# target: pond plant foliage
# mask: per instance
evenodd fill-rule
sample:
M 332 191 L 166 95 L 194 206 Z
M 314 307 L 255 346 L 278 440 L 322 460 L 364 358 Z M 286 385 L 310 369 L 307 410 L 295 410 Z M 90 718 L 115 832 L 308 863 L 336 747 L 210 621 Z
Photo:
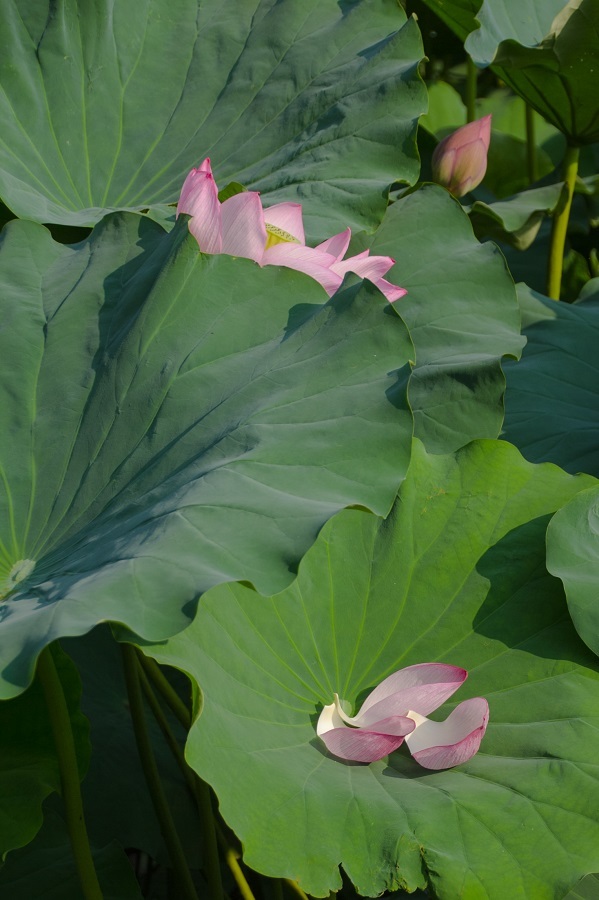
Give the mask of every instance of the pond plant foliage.
M 599 889 L 599 388 L 598 383 L 599 5 L 591 0 L 192 0 L 8 0 L 1 6 L 0 281 L 0 896 L 17 900 L 277 900 L 407 896 L 460 900 L 597 900 Z

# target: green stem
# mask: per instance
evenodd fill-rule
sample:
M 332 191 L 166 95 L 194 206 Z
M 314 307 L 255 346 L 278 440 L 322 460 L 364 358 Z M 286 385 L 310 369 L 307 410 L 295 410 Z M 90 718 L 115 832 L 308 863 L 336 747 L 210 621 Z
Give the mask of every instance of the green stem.
M 217 834 L 225 859 L 239 890 L 242 900 L 255 900 L 255 897 L 246 879 L 235 852 L 226 839 L 222 831 L 217 824 Z
M 103 900 L 103 896 L 96 873 L 86 828 L 80 786 L 79 773 L 74 740 L 69 713 L 61 682 L 55 665 L 50 646 L 46 646 L 39 657 L 37 671 L 47 707 L 58 760 L 66 822 L 69 836 L 84 900 Z
M 537 157 L 536 149 L 535 128 L 534 111 L 530 105 L 525 103 L 526 144 L 527 152 L 527 168 L 529 183 L 532 184 L 536 182 L 538 178 Z
M 210 891 L 210 897 L 218 900 L 223 894 L 215 826 L 208 785 L 199 779 L 186 763 L 184 755 L 143 669 L 139 671 L 141 685 L 149 706 L 178 765 L 186 781 L 189 790 L 196 802 L 202 822 L 202 833 L 204 841 L 204 870 Z M 141 661 L 142 654 L 138 652 L 138 657 Z
M 162 696 L 167 704 L 186 731 L 189 731 L 192 723 L 191 715 L 188 709 L 175 690 L 165 676 L 156 662 L 152 658 L 146 657 L 142 652 L 138 652 L 138 658 L 146 675 Z
M 272 889 L 272 895 L 275 900 L 284 900 L 283 888 L 283 884 L 282 880 L 277 878 L 271 881 Z
M 478 70 L 469 55 L 467 61 L 466 88 L 465 95 L 466 99 L 467 123 L 474 121 L 476 117 L 476 108 L 477 86 Z
M 553 221 L 548 265 L 547 286 L 547 294 L 551 299 L 559 300 L 560 296 L 563 267 L 563 260 L 565 243 L 576 178 L 578 170 L 579 148 L 569 145 L 566 150 L 563 164 L 566 193 L 566 199 L 556 210 L 553 216 Z
M 309 900 L 308 896 L 299 886 L 296 882 L 290 879 L 285 879 L 285 884 L 302 900 Z
M 140 678 L 140 669 L 135 649 L 132 645 L 121 644 L 123 663 L 131 716 L 140 760 L 149 791 L 176 877 L 180 886 L 181 900 L 199 900 L 196 891 L 164 792 L 152 748 L 145 719 Z

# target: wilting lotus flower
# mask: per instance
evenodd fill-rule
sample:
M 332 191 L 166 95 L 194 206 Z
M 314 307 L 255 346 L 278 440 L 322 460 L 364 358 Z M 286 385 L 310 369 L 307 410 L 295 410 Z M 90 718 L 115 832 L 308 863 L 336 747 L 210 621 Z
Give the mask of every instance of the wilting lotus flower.
M 458 129 L 439 143 L 435 149 L 432 158 L 433 177 L 435 181 L 445 187 L 456 197 L 461 197 L 480 184 L 485 174 L 487 166 L 487 156 L 491 133 L 491 114 Z
M 467 671 L 448 664 L 426 663 L 411 666 L 400 670 L 382 681 L 365 700 L 358 714 L 352 717 L 347 716 L 336 693 L 334 703 L 323 708 L 317 724 L 317 732 L 331 753 L 341 759 L 369 763 L 380 759 L 396 749 L 405 741 L 414 759 L 424 767 L 430 769 L 441 769 L 456 766 L 470 759 L 478 750 L 487 725 L 489 714 L 487 700 L 474 697 L 459 704 L 443 723 L 427 720 L 426 715 L 441 706 L 461 685 L 467 677 Z
M 351 236 L 350 228 L 311 249 L 305 243 L 301 204 L 286 202 L 264 209 L 258 192 L 242 192 L 230 197 L 221 204 L 218 199 L 218 192 L 211 169 L 210 160 L 206 159 L 197 169 L 192 169 L 184 183 L 176 212 L 190 215 L 189 229 L 196 238 L 201 251 L 208 254 L 225 254 L 252 259 L 260 265 L 280 265 L 304 272 L 319 282 L 330 297 L 339 288 L 346 273 L 351 272 L 374 283 L 391 303 L 401 297 L 407 292 L 382 278 L 395 262 L 391 257 L 369 256 L 369 250 L 343 261 Z

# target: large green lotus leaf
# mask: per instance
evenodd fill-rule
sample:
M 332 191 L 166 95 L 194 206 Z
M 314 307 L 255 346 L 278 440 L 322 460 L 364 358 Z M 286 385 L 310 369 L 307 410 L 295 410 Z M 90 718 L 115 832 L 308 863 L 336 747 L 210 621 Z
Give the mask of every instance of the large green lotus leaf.
M 41 686 L 37 680 L 20 697 L 0 703 L 0 863 L 8 852 L 26 845 L 35 837 L 42 824 L 42 802 L 51 792 L 61 791 L 61 781 L 49 717 Z M 58 648 L 53 654 L 69 710 L 81 774 L 87 767 L 90 749 L 88 722 L 79 710 L 81 683 L 75 666 Z M 2 893 L 0 880 L 0 895 L 8 897 L 13 895 Z
M 220 186 L 234 179 L 261 192 L 267 204 L 282 200 L 305 201 L 310 236 L 326 237 L 348 225 L 361 228 L 378 225 L 386 204 L 386 188 L 395 180 L 415 181 L 420 170 L 414 141 L 418 117 L 426 108 L 426 91 L 417 72 L 423 50 L 416 20 L 407 21 L 397 0 L 278 0 L 142 0 L 8 0 L 0 6 L 1 86 L 0 196 L 19 216 L 41 222 L 93 225 L 110 209 L 143 208 L 176 200 L 187 171 L 209 155 Z
M 599 140 L 599 110 L 596 100 L 596 79 L 591 75 L 599 71 L 599 6 L 595 0 L 505 0 L 485 0 L 477 16 L 481 28 L 469 35 L 465 46 L 477 65 L 484 66 L 491 64 L 509 86 L 574 143 L 592 143 Z
M 223 585 L 204 595 L 192 626 L 164 644 L 145 651 L 189 673 L 203 688 L 204 706 L 191 731 L 186 753 L 190 764 L 215 787 L 223 815 L 243 841 L 247 863 L 262 872 L 299 878 L 304 890 L 319 898 L 340 887 L 339 864 L 363 895 L 376 896 L 387 888 L 422 889 L 428 881 L 440 900 L 503 900 L 507 897 L 559 898 L 583 875 L 599 866 L 599 774 L 597 766 L 597 728 L 599 721 L 599 666 L 572 627 L 560 582 L 545 569 L 545 533 L 547 516 L 594 480 L 568 475 L 555 467 L 529 465 L 511 445 L 496 441 L 474 442 L 454 456 L 427 456 L 418 443 L 396 507 L 386 522 L 358 510 L 346 510 L 330 521 L 301 563 L 297 581 L 278 596 L 261 598 L 244 585 Z M 317 716 L 335 693 L 356 706 L 379 681 L 403 666 L 435 660 L 466 667 L 471 677 L 439 714 L 443 718 L 466 697 L 487 696 L 491 720 L 479 754 L 455 770 L 433 772 L 422 769 L 402 750 L 370 766 L 347 764 L 328 756 L 315 734 Z
M 43 827 L 32 844 L 9 856 L 6 864 L 0 872 L 0 895 L 10 900 L 81 900 L 82 890 L 76 870 L 66 827 L 61 817 L 53 811 L 47 811 Z M 122 849 L 114 842 L 100 848 L 92 847 L 94 862 L 104 900 L 142 900 L 140 889 L 131 866 Z
M 247 579 L 263 591 L 281 590 L 293 577 L 295 566 L 326 520 L 343 506 L 359 504 L 384 515 L 408 466 L 412 423 L 405 394 L 412 346 L 403 323 L 373 285 L 364 283 L 340 292 L 328 302 L 320 285 L 302 273 L 224 256 L 203 257 L 183 221 L 170 235 L 143 217 L 124 212 L 104 219 L 86 242 L 70 247 L 54 243 L 43 226 L 17 221 L 5 226 L 0 254 L 3 324 L 0 341 L 3 376 L 0 401 L 0 572 L 5 599 L 0 605 L 0 695 L 13 696 L 29 682 L 37 652 L 54 638 L 85 633 L 101 620 L 118 621 L 156 641 L 187 625 L 199 593 L 221 581 Z
M 115 839 L 121 847 L 132 847 L 143 851 L 162 865 L 169 865 L 170 861 L 161 834 L 140 762 L 124 682 L 120 645 L 113 639 L 107 626 L 100 626 L 82 637 L 62 640 L 61 645 L 76 663 L 82 682 L 81 708 L 89 720 L 93 739 L 90 763 L 82 788 L 90 838 L 96 847 L 104 847 Z M 190 866 L 198 869 L 201 863 L 202 839 L 197 811 L 182 774 L 153 716 L 148 712 L 147 725 L 163 786 Z M 186 735 L 180 724 L 171 717 L 169 721 L 173 732 L 183 747 Z
M 547 531 L 547 563 L 549 570 L 563 581 L 570 610 L 575 627 L 582 638 L 593 651 L 599 655 L 599 594 L 598 590 L 599 552 L 599 488 L 591 488 L 575 498 L 554 516 Z
M 503 355 L 519 356 L 523 341 L 520 334 L 520 318 L 513 283 L 501 253 L 492 243 L 480 245 L 474 237 L 470 223 L 461 206 L 441 187 L 427 185 L 390 206 L 381 225 L 373 236 L 358 235 L 355 242 L 356 250 L 369 245 L 374 253 L 389 255 L 397 261 L 389 277 L 409 290 L 397 308 L 408 327 L 416 350 L 416 363 L 409 386 L 410 403 L 414 414 L 415 434 L 434 452 L 451 452 L 476 438 L 498 437 L 503 420 L 503 395 L 505 384 L 500 362 Z
M 558 303 L 531 290 L 525 285 L 518 285 L 518 295 L 522 311 L 523 330 L 527 343 L 519 362 L 506 364 L 506 411 L 503 436 L 518 447 L 527 458 L 535 462 L 551 461 L 572 473 L 583 471 L 599 476 L 599 365 L 596 336 L 599 325 L 599 283 L 590 282 L 583 300 L 574 304 Z

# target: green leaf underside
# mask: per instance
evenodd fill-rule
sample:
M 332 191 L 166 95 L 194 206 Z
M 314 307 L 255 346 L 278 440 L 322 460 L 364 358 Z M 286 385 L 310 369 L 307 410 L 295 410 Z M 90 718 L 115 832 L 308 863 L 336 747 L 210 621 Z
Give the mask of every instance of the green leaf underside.
M 486 0 L 477 16 L 482 26 L 468 37 L 465 47 L 477 65 L 484 66 L 491 63 L 506 83 L 574 143 L 593 143 L 599 140 L 599 111 L 596 100 L 596 85 L 599 72 L 599 8 L 595 0 L 582 0 L 578 3 L 567 4 L 561 0 Z
M 201 255 L 184 222 L 168 236 L 152 222 L 127 213 L 106 218 L 83 245 L 55 245 L 44 228 L 23 221 L 5 225 L 0 263 L 5 328 L 0 335 L 5 382 L 1 387 L 0 569 L 8 595 L 0 605 L 0 695 L 11 696 L 28 684 L 38 650 L 56 637 L 81 634 L 103 619 L 121 622 L 148 639 L 157 640 L 187 625 L 199 593 L 218 582 L 243 578 L 265 591 L 280 590 L 292 579 L 295 566 L 327 518 L 344 506 L 358 504 L 386 514 L 408 464 L 412 425 L 406 399 L 406 383 L 413 349 L 404 325 L 373 285 L 363 284 L 340 292 L 328 304 L 321 286 L 303 274 L 230 257 Z M 36 562 L 32 573 L 17 584 L 15 570 Z
M 524 191 L 504 200 L 488 203 L 476 199 L 469 210 L 469 216 L 478 239 L 489 238 L 508 243 L 520 250 L 525 250 L 531 245 L 538 233 L 543 219 L 554 212 L 560 200 L 563 189 L 563 184 L 556 184 Z
M 51 793 L 60 790 L 61 782 L 49 718 L 41 687 L 37 681 L 25 693 L 9 702 L 0 702 L 0 795 L 2 799 L 0 806 L 0 865 L 6 853 L 29 843 L 42 826 L 42 802 Z M 76 668 L 64 653 L 56 652 L 55 661 L 69 710 L 81 774 L 86 770 L 90 752 L 88 722 L 79 710 L 81 684 Z M 0 894 L 12 899 L 13 895 L 2 891 L 2 884 L 0 880 Z
M 33 843 L 10 857 L 0 873 L 0 893 L 11 900 L 81 900 L 81 885 L 75 869 L 66 826 L 60 816 L 53 811 L 46 811 L 43 827 Z M 122 849 L 114 842 L 93 850 L 94 863 L 102 891 L 104 900 L 142 900 L 140 889 L 131 866 Z
M 570 476 L 554 467 L 529 465 L 510 444 L 477 441 L 454 456 L 427 456 L 418 443 L 395 510 L 385 523 L 361 511 L 344 511 L 329 522 L 302 561 L 297 580 L 279 596 L 261 599 L 241 585 L 221 586 L 204 595 L 193 625 L 161 646 L 145 647 L 148 653 L 189 673 L 203 687 L 204 707 L 191 732 L 186 753 L 190 764 L 215 787 L 224 817 L 242 839 L 247 863 L 261 872 L 298 878 L 306 892 L 321 898 L 342 885 L 337 867 L 341 864 L 361 894 L 374 897 L 386 889 L 422 889 L 428 881 L 440 900 L 504 900 L 508 896 L 551 900 L 566 893 L 582 875 L 599 867 L 599 784 L 596 751 L 599 702 L 597 663 L 572 628 L 560 583 L 544 569 L 546 517 L 593 480 Z M 337 693 L 356 708 L 377 683 L 402 666 L 435 660 L 466 667 L 470 679 L 439 713 L 440 719 L 465 698 L 484 695 L 490 703 L 490 723 L 480 751 L 470 762 L 453 770 L 432 773 L 419 767 L 403 749 L 370 766 L 347 764 L 327 755 L 314 730 L 319 712 Z
M 436 13 L 465 43 L 466 49 L 477 66 L 483 67 L 491 64 L 496 73 L 519 95 L 574 143 L 593 143 L 599 140 L 599 112 L 596 101 L 596 82 L 599 71 L 599 10 L 596 0 L 583 0 L 579 3 L 567 4 L 565 0 L 483 0 L 424 0 L 425 4 Z M 565 16 L 558 17 L 568 4 L 571 8 Z
M 593 488 L 583 492 L 571 501 L 553 517 L 547 533 L 547 557 L 549 570 L 563 581 L 570 610 L 575 627 L 582 638 L 593 651 L 599 655 L 599 600 L 597 592 L 597 575 L 599 560 L 599 489 Z
M 599 900 L 599 876 L 594 874 L 585 877 L 572 891 L 568 893 L 564 900 Z
M 480 65 L 489 65 L 493 60 L 499 44 L 504 40 L 512 40 L 527 48 L 537 47 L 549 33 L 553 20 L 566 4 L 567 0 L 501 0 L 493 0 L 492 4 L 484 0 L 476 16 L 478 27 L 474 30 L 468 41 L 468 50 Z
M 500 362 L 503 355 L 518 356 L 524 342 L 520 335 L 520 319 L 513 283 L 501 254 L 493 244 L 480 245 L 473 236 L 471 226 L 460 205 L 445 190 L 433 185 L 426 186 L 391 205 L 374 236 L 358 235 L 354 241 L 355 251 L 369 246 L 372 253 L 392 256 L 397 262 L 388 277 L 409 291 L 395 307 L 406 323 L 415 346 L 416 360 L 409 387 L 410 404 L 414 415 L 415 433 L 431 451 L 441 453 L 455 450 L 474 439 L 498 437 L 503 418 L 503 395 L 505 384 Z
M 520 362 L 506 364 L 506 413 L 503 436 L 518 447 L 527 458 L 534 462 L 552 461 L 573 474 L 582 471 L 599 476 L 599 361 L 597 355 L 597 339 L 599 331 L 599 289 L 591 282 L 582 302 L 572 304 L 558 303 L 531 290 L 525 284 L 518 285 L 518 295 L 523 317 L 523 332 L 527 340 Z
M 418 27 L 393 0 L 306 0 L 300 4 L 290 0 L 151 0 L 140 3 L 113 3 L 106 0 L 8 0 L 0 9 L 3 65 L 0 107 L 4 130 L 0 144 L 0 196 L 17 215 L 43 222 L 91 225 L 112 209 L 141 209 L 176 200 L 187 171 L 209 156 L 220 187 L 234 180 L 261 192 L 266 205 L 283 200 L 305 201 L 308 234 L 323 239 L 349 225 L 355 228 L 375 227 L 385 210 L 385 189 L 395 180 L 415 181 L 419 169 L 415 143 L 417 120 L 426 107 L 426 91 L 417 72 L 423 53 Z

